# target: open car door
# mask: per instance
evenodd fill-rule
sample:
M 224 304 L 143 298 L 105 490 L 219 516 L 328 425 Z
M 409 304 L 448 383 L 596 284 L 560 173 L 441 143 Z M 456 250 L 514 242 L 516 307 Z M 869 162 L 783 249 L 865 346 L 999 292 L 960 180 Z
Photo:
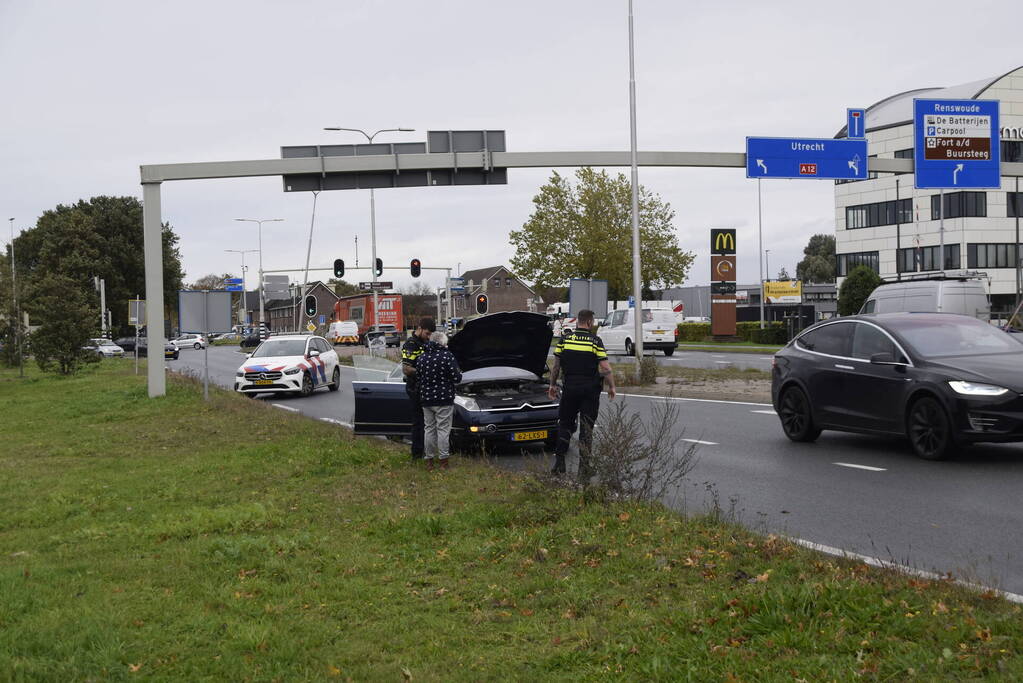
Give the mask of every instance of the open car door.
M 355 405 L 353 426 L 356 434 L 410 436 L 412 428 L 412 405 L 406 392 L 401 365 L 392 361 L 375 356 L 355 355 L 353 359 L 356 375 L 353 387 Z

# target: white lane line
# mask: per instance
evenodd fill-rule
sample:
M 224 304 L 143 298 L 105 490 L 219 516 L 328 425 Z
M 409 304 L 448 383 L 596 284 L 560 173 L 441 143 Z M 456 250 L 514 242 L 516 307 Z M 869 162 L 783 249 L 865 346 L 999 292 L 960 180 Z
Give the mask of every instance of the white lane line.
M 292 407 L 280 404 L 274 403 L 272 406 L 288 411 L 293 412 L 299 412 L 299 409 Z
M 834 465 L 865 470 L 870 471 L 881 472 L 888 470 L 885 468 L 881 468 L 863 465 L 849 463 L 837 462 L 833 462 Z
M 695 439 L 682 438 L 681 441 L 697 444 L 704 445 L 720 445 L 716 442 L 713 442 Z
M 339 425 L 351 429 L 353 427 L 351 423 L 336 419 L 332 418 L 318 418 L 322 421 L 330 423 Z
M 773 410 L 753 410 L 750 412 L 754 413 L 772 415 L 776 415 L 776 412 Z
M 655 400 L 667 400 L 694 402 L 705 402 L 721 404 L 743 405 L 752 406 L 770 406 L 771 404 L 752 402 L 731 401 L 714 399 L 689 398 L 681 397 L 655 396 L 643 394 L 617 393 L 616 391 L 616 396 L 622 396 L 640 398 Z
M 720 364 L 730 364 L 734 361 L 714 361 L 715 363 Z
M 758 359 L 763 360 L 774 360 L 774 357 L 772 356 L 770 357 L 761 357 Z
M 861 561 L 871 566 L 888 569 L 892 569 L 923 578 L 939 581 L 948 580 L 946 575 L 918 569 L 841 549 L 793 537 L 785 537 L 790 541 L 806 548 L 834 556 Z M 990 591 L 1013 603 L 1023 604 L 1023 595 L 1008 592 L 976 583 L 955 579 L 954 583 L 977 591 L 984 592 Z

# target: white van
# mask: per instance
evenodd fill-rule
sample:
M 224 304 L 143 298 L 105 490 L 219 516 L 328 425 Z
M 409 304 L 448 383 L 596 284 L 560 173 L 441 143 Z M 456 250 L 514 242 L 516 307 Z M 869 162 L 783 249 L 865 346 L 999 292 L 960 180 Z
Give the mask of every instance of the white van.
M 984 274 L 971 274 L 963 277 L 947 276 L 943 279 L 919 280 L 909 280 L 880 285 L 868 296 L 859 313 L 920 312 L 938 312 L 962 314 L 986 320 L 990 318 L 990 301 Z
M 354 321 L 331 322 L 325 337 L 334 344 L 353 345 L 359 344 L 359 334 L 358 323 Z
M 676 349 L 678 329 L 675 320 L 675 313 L 670 309 L 655 309 L 643 308 L 642 312 L 643 316 L 643 342 L 644 350 L 660 350 L 667 356 L 671 356 Z M 623 353 L 627 355 L 635 355 L 635 308 L 618 309 L 608 315 L 597 331 L 608 353 Z

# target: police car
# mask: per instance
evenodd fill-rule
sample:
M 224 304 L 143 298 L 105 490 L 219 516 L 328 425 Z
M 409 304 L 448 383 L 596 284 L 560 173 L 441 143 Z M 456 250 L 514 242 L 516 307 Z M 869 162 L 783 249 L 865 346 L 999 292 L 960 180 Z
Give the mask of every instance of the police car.
M 259 344 L 237 371 L 234 387 L 237 392 L 252 395 L 263 393 L 296 393 L 308 397 L 316 388 L 327 387 L 331 392 L 340 389 L 341 377 L 337 353 L 324 337 L 308 335 L 282 335 L 271 337 Z

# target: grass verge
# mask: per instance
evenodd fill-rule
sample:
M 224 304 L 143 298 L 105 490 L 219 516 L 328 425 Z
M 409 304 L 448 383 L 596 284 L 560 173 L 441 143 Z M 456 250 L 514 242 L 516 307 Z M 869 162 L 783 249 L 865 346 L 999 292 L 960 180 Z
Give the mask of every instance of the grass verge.
M 151 401 L 129 361 L 105 361 L 75 379 L 0 370 L 0 413 L 4 428 L 0 463 L 0 674 L 12 680 L 174 679 L 573 680 L 615 677 L 645 680 L 919 680 L 1023 677 L 1021 607 L 944 582 L 922 580 L 822 556 L 775 538 L 753 535 L 712 515 L 687 519 L 655 505 L 585 505 L 579 493 L 461 458 L 450 471 L 428 473 L 409 464 L 404 450 L 219 390 L 204 404 L 197 383 L 169 374 L 167 397 Z

